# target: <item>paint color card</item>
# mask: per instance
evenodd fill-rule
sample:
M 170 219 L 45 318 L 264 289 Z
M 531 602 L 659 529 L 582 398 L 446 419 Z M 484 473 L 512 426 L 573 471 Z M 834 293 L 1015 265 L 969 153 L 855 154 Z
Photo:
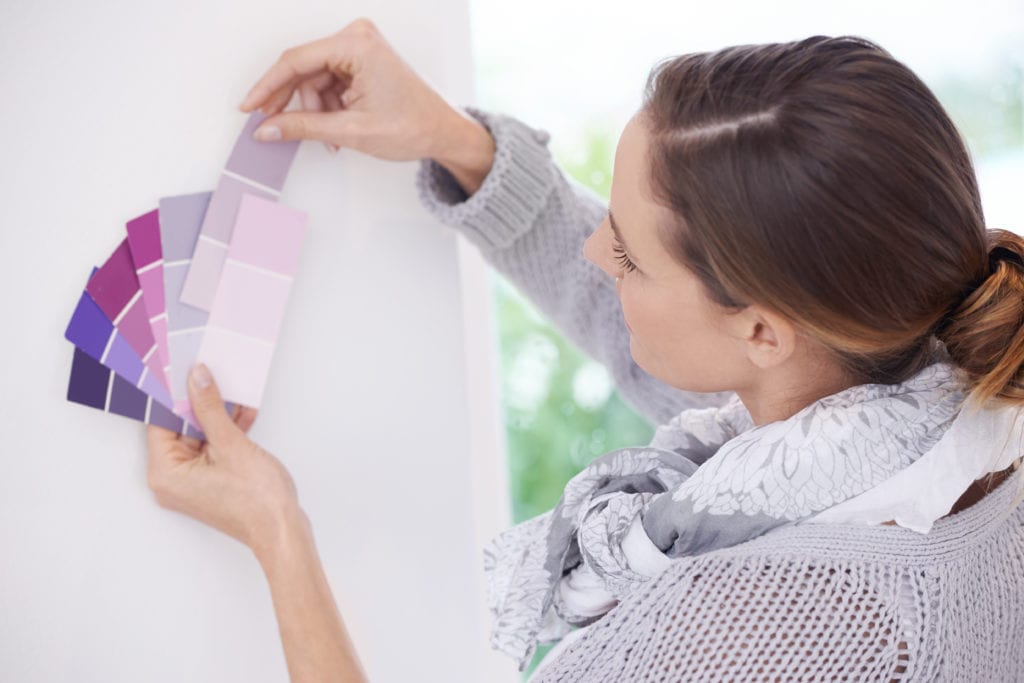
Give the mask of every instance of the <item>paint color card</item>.
M 83 352 L 153 399 L 169 411 L 173 410 L 173 403 L 167 388 L 151 373 L 146 372 L 146 367 L 137 353 L 89 295 L 83 291 L 64 336 Z
M 187 395 L 187 376 L 196 361 L 196 356 L 208 317 L 207 312 L 181 302 L 180 295 L 203 218 L 210 202 L 211 191 L 163 198 L 159 200 L 159 217 L 167 316 L 170 393 L 174 401 L 175 412 L 194 422 Z
M 259 408 L 265 383 L 283 319 L 294 275 L 297 269 L 307 218 L 306 213 L 254 195 L 245 195 L 242 199 L 223 271 L 197 357 L 209 366 L 218 382 L 225 399 L 244 405 Z
M 212 197 L 199 234 L 180 296 L 181 301 L 205 311 L 212 310 L 213 299 L 219 283 L 242 198 L 248 194 L 274 200 L 278 198 L 298 148 L 298 141 L 278 142 L 261 142 L 253 139 L 251 135 L 267 116 L 256 110 L 249 116 L 236 142 Z
M 90 279 L 85 289 L 146 364 L 147 372 L 152 373 L 162 383 L 166 382 L 147 314 L 142 298 L 142 293 L 126 237 L 111 256 Z
M 203 434 L 195 430 L 183 420 L 139 389 L 90 356 L 80 348 L 75 347 L 67 392 L 67 400 L 149 424 L 154 424 L 178 433 L 183 433 L 196 438 L 203 438 Z
M 167 321 L 165 300 L 162 249 L 160 239 L 158 210 L 155 209 L 128 222 L 126 226 L 130 251 L 142 292 L 143 303 L 147 313 L 152 334 L 156 343 L 160 366 L 163 370 L 164 384 L 169 388 L 169 359 L 167 345 Z

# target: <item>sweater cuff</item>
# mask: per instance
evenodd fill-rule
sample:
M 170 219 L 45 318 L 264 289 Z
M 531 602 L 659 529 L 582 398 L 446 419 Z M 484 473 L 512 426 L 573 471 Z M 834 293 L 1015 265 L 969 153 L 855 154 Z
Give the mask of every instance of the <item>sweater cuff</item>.
M 421 203 L 441 222 L 456 229 L 483 251 L 499 250 L 509 246 L 530 228 L 545 205 L 554 185 L 556 170 L 547 147 L 550 136 L 548 132 L 532 128 L 510 116 L 487 112 L 467 105 L 463 110 L 487 128 L 495 142 L 494 162 L 480 188 L 469 198 L 448 170 L 431 158 L 421 159 L 416 178 L 416 185 Z

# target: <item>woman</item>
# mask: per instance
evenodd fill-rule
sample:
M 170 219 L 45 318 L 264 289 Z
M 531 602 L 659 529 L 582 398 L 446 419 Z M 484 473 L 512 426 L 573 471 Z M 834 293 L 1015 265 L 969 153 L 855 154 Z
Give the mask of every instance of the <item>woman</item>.
M 1024 625 L 983 615 L 1016 613 L 1004 602 L 1023 594 L 1015 511 L 1024 401 L 1024 240 L 1007 231 L 985 229 L 974 171 L 961 138 L 933 95 L 907 68 L 869 40 L 818 36 L 789 43 L 739 46 L 665 60 L 650 73 L 643 105 L 621 133 L 608 206 L 561 174 L 546 151 L 547 135 L 509 117 L 450 106 L 402 61 L 370 22 L 361 18 L 332 36 L 286 51 L 253 87 L 240 108 L 270 114 L 255 135 L 264 141 L 312 139 L 393 160 L 422 160 L 417 182 L 425 207 L 467 237 L 580 347 L 608 366 L 627 401 L 660 425 L 650 445 L 606 453 L 569 482 L 557 508 L 501 534 L 485 550 L 491 608 L 497 619 L 491 642 L 525 668 L 538 643 L 560 641 L 536 673 L 544 680 L 804 680 L 1021 679 L 1024 665 L 1011 654 Z M 268 577 L 292 680 L 366 680 L 321 570 L 310 527 L 286 469 L 244 435 L 255 414 L 224 415 L 216 385 L 201 366 L 190 377 L 190 398 L 209 441 L 200 443 L 149 426 L 150 484 L 161 504 L 209 523 L 250 546 Z M 977 591 L 986 575 L 1003 593 Z M 297 90 L 303 108 L 283 112 Z

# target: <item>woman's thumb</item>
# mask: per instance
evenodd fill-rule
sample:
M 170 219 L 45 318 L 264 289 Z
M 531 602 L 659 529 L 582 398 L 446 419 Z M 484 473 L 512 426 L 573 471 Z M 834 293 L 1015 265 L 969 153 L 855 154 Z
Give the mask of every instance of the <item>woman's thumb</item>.
M 192 409 L 208 441 L 212 443 L 221 443 L 244 434 L 228 414 L 218 388 L 206 364 L 197 364 L 190 373 L 188 383 L 189 398 Z
M 264 120 L 254 133 L 254 137 L 258 140 L 267 142 L 301 140 L 314 140 L 333 143 L 342 146 L 348 146 L 352 135 L 352 119 L 355 112 L 343 111 L 320 112 L 310 111 L 289 111 L 270 116 Z

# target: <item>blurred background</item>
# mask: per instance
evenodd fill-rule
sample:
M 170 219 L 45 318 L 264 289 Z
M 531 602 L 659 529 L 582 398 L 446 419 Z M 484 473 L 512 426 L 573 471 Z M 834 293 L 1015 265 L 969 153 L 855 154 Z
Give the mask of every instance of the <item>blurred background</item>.
M 607 199 L 616 146 L 621 129 L 638 107 L 648 70 L 661 58 L 737 44 L 789 41 L 815 35 L 858 35 L 873 40 L 915 71 L 938 97 L 968 142 L 978 175 L 988 227 L 1023 232 L 1024 215 L 1024 4 L 1021 0 L 981 0 L 973 3 L 924 1 L 831 3 L 791 0 L 769 3 L 740 2 L 703 4 L 645 1 L 600 5 L 580 0 L 499 2 L 470 0 L 478 107 L 510 114 L 552 134 L 550 149 L 562 170 Z M 496 272 L 491 274 L 499 327 L 503 407 L 514 523 L 549 510 L 557 503 L 566 482 L 597 456 L 615 448 L 647 443 L 655 428 L 618 398 L 608 373 L 563 337 Z M 542 647 L 523 676 L 525 680 L 550 647 Z

